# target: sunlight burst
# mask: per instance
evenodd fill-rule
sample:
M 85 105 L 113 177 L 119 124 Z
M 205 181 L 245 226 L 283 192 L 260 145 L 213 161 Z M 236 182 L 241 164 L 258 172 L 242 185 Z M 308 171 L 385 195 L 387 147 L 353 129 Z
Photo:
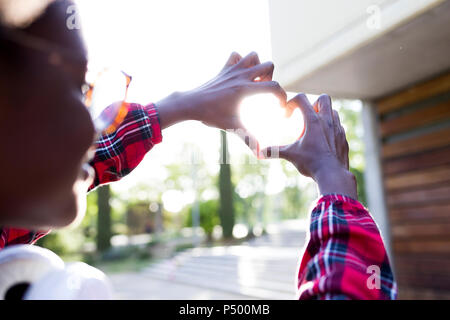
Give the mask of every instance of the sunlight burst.
M 240 108 L 240 115 L 243 123 L 250 133 L 254 135 L 259 142 L 261 148 L 272 146 L 289 144 L 294 142 L 299 138 L 304 126 L 302 113 L 297 108 L 289 119 L 285 117 L 285 110 L 281 107 L 277 98 L 271 94 L 259 94 L 247 98 L 242 101 Z

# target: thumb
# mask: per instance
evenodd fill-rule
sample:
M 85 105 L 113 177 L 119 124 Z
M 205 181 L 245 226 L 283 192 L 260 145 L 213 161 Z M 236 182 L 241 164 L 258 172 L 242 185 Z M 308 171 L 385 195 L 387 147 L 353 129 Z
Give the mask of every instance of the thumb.
M 259 157 L 260 150 L 260 146 L 258 141 L 254 135 L 252 134 L 239 122 L 235 130 L 234 128 L 234 133 L 239 136 L 250 149 L 256 157 Z
M 267 147 L 263 149 L 259 152 L 258 157 L 260 159 L 275 159 L 282 158 L 280 159 L 290 160 L 289 145 L 286 146 L 273 146 Z

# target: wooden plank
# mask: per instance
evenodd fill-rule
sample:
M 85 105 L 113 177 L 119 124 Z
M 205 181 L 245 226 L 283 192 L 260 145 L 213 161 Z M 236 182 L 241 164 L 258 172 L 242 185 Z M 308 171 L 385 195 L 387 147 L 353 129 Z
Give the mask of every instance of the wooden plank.
M 427 274 L 448 274 L 450 269 L 450 256 L 442 255 L 429 256 L 411 255 L 397 255 L 395 258 L 395 264 L 396 270 L 400 270 L 403 272 L 411 272 Z
M 440 221 L 445 222 L 450 221 L 450 201 L 446 204 L 430 204 L 423 206 L 418 206 L 402 208 L 392 209 L 389 210 L 389 218 L 392 225 L 399 224 L 403 222 L 416 223 L 420 224 L 426 221 Z
M 450 275 L 449 271 L 450 269 L 450 255 L 446 254 L 436 254 L 432 255 L 428 254 L 397 254 L 395 257 L 395 263 L 396 269 L 400 269 L 406 273 L 420 273 L 432 275 Z
M 383 161 L 383 171 L 384 175 L 388 175 L 420 169 L 423 169 L 435 166 L 450 164 L 450 147 L 445 147 L 447 148 L 442 148 L 415 155 L 392 159 Z
M 446 184 L 441 186 L 426 188 L 419 190 L 408 191 L 400 192 L 391 192 L 387 194 L 387 203 L 390 208 L 406 207 L 410 207 L 420 205 L 428 205 L 440 203 L 444 203 L 446 204 L 450 202 L 450 184 Z
M 419 287 L 432 288 L 436 290 L 450 291 L 450 275 L 446 274 L 442 275 L 432 275 L 420 273 L 406 273 L 401 270 L 397 270 L 397 274 L 396 279 L 398 282 L 399 286 L 404 285 L 402 286 Z
M 436 290 L 428 288 L 413 288 L 403 285 L 399 286 L 398 299 L 401 300 L 450 300 L 450 291 L 446 291 Z
M 450 129 L 444 129 L 420 136 L 407 139 L 398 142 L 387 144 L 382 145 L 382 152 L 383 158 L 391 158 L 409 154 L 417 153 L 450 145 Z
M 421 109 L 411 113 L 405 114 L 395 118 L 384 121 L 380 123 L 380 132 L 382 137 L 386 137 L 390 135 L 406 131 L 419 127 L 441 121 L 450 118 L 450 99 L 437 105 L 430 107 Z
M 390 175 L 385 178 L 385 185 L 386 189 L 390 191 L 398 189 L 405 189 L 412 188 L 445 182 L 450 181 L 450 165 L 446 165 L 418 171 L 414 171 L 406 173 L 394 175 Z
M 450 239 L 443 239 L 429 240 L 425 241 L 420 239 L 407 239 L 397 240 L 393 239 L 392 244 L 394 255 L 403 254 L 450 254 Z
M 376 103 L 379 115 L 383 115 L 389 112 L 400 109 L 404 106 L 417 101 L 423 100 L 429 97 L 440 94 L 445 92 L 450 91 L 450 73 L 447 73 L 430 81 L 419 84 L 412 87 L 408 89 L 380 100 Z
M 446 293 L 450 294 L 450 255 L 441 254 L 435 255 L 428 255 L 412 254 L 408 255 L 402 254 L 397 254 L 395 257 L 396 279 L 399 286 L 399 297 L 404 298 L 413 293 L 407 291 L 414 288 L 418 290 L 423 294 L 427 293 L 421 297 L 434 298 L 444 297 Z
M 431 223 L 415 224 L 411 224 L 391 225 L 391 231 L 393 238 L 397 240 L 402 238 L 419 239 L 446 239 L 446 238 L 450 240 L 450 222 L 448 223 Z

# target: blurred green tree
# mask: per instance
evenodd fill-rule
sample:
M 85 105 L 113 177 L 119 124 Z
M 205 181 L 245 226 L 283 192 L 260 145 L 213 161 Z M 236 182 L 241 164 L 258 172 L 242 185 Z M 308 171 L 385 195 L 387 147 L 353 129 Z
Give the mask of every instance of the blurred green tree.
M 364 132 L 361 116 L 361 104 L 359 101 L 349 100 L 334 100 L 335 107 L 339 112 L 342 124 L 344 127 L 349 146 L 349 151 L 350 171 L 354 174 L 357 181 L 358 189 L 358 199 L 363 205 L 367 205 L 366 199 L 364 175 L 363 173 L 365 169 L 364 148 L 363 138 Z
M 236 186 L 235 191 L 235 215 L 237 222 L 247 225 L 250 233 L 256 225 L 263 225 L 264 198 L 267 197 L 264 192 L 264 189 L 267 182 L 267 173 L 270 165 L 268 161 L 257 161 L 252 154 L 245 154 L 240 157 L 233 166 L 234 178 L 233 182 Z
M 219 183 L 220 205 L 219 212 L 221 224 L 223 232 L 223 236 L 225 239 L 229 239 L 233 237 L 234 217 L 234 203 L 233 198 L 234 188 L 231 179 L 231 166 L 229 162 L 229 158 L 227 140 L 227 134 L 225 131 L 221 131 L 221 152 L 219 178 Z
M 208 241 L 212 241 L 212 236 L 213 230 L 215 226 L 220 224 L 220 221 L 218 213 L 219 209 L 219 201 L 215 199 L 206 201 L 199 203 L 200 221 L 200 225 L 205 232 Z M 189 212 L 186 216 L 186 220 L 185 225 L 191 228 L 192 224 L 192 208 L 190 208 Z
M 111 227 L 111 209 L 110 202 L 111 196 L 110 185 L 105 185 L 97 188 L 98 204 L 98 209 L 97 232 L 97 251 L 101 252 L 105 251 L 111 247 L 111 242 L 110 242 L 112 234 Z

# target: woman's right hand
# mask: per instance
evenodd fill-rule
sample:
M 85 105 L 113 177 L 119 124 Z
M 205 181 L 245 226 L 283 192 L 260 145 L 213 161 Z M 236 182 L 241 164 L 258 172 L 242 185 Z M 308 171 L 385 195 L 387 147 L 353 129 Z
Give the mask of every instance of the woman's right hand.
M 261 64 L 257 54 L 253 52 L 242 58 L 238 53 L 232 53 L 224 67 L 217 76 L 198 88 L 185 92 L 174 94 L 157 103 L 162 129 L 184 120 L 198 120 L 209 126 L 225 130 L 234 130 L 256 154 L 259 149 L 257 140 L 245 127 L 241 121 L 239 114 L 239 107 L 242 100 L 248 96 L 259 93 L 271 93 L 279 99 L 281 106 L 285 107 L 287 96 L 285 91 L 277 82 L 272 80 L 274 64 L 269 61 Z
M 299 94 L 288 102 L 287 107 L 289 109 L 300 108 L 303 114 L 305 128 L 304 133 L 297 141 L 290 145 L 269 147 L 262 150 L 260 156 L 264 158 L 282 158 L 287 160 L 294 164 L 301 174 L 313 178 L 318 185 L 321 195 L 336 193 L 342 194 L 357 200 L 356 180 L 349 170 L 349 162 L 348 155 L 349 147 L 346 138 L 344 129 L 341 125 L 338 113 L 332 109 L 331 98 L 327 95 L 321 95 L 312 107 L 305 94 Z

